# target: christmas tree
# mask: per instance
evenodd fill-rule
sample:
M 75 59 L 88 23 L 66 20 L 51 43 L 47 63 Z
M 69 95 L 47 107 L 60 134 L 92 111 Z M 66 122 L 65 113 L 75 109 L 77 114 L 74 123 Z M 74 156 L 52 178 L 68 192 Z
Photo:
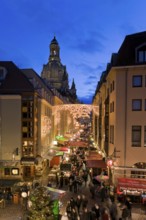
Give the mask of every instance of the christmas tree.
M 40 186 L 36 188 L 30 193 L 28 203 L 28 219 L 31 220 L 53 220 L 54 218 L 53 207 L 54 209 L 54 202 L 51 197 L 52 197 L 49 192 L 47 188 L 45 187 L 40 187 Z

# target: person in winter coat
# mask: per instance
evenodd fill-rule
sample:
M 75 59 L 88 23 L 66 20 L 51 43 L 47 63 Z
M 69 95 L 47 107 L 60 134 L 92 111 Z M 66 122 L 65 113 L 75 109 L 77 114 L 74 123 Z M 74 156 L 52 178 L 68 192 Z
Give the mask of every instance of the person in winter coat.
M 117 206 L 115 202 L 113 201 L 111 206 L 110 209 L 110 215 L 112 220 L 116 220 L 117 216 Z
M 124 205 L 124 207 L 122 209 L 122 220 L 127 220 L 130 216 L 130 212 L 126 205 Z
M 68 218 L 70 218 L 72 209 L 70 202 L 70 201 L 67 202 L 66 211 Z
M 66 214 L 62 215 L 61 220 L 69 220 L 69 219 L 66 212 L 64 213 Z
M 107 209 L 105 209 L 101 217 L 101 220 L 110 220 L 110 217 Z
M 90 220 L 90 214 L 91 214 L 87 208 L 85 208 L 80 216 L 80 219 L 83 220 Z
M 118 203 L 117 206 L 117 220 L 122 220 L 122 214 L 121 203 Z
M 71 212 L 71 215 L 70 220 L 78 220 L 78 214 L 75 208 L 73 208 Z
M 83 210 L 87 207 L 88 201 L 86 197 L 84 196 L 86 195 L 82 195 L 82 210 Z
M 81 205 L 82 203 L 82 199 L 80 195 L 78 195 L 76 199 L 76 205 L 78 212 L 79 215 Z
M 92 211 L 95 212 L 96 216 L 96 219 L 99 220 L 100 216 L 100 211 L 99 207 L 97 203 L 94 203 L 96 204 L 92 207 Z
M 127 197 L 125 203 L 125 204 L 127 207 L 129 211 L 130 215 L 131 218 L 131 216 L 132 204 L 129 197 Z
M 76 204 L 75 199 L 72 197 L 71 196 L 70 203 L 72 209 L 75 208 Z

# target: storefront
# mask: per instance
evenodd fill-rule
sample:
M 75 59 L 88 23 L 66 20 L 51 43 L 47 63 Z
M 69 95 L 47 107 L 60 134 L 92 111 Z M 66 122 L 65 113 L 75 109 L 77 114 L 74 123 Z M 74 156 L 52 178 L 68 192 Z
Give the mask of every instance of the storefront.
M 35 169 L 36 159 L 32 157 L 32 158 L 23 157 L 21 158 L 21 162 L 23 173 L 23 177 L 24 181 L 26 179 L 30 179 L 34 177 L 35 175 Z
M 123 199 L 127 196 L 130 197 L 132 202 L 137 203 L 144 203 L 146 199 L 146 179 L 127 178 L 118 178 L 117 181 L 117 196 Z

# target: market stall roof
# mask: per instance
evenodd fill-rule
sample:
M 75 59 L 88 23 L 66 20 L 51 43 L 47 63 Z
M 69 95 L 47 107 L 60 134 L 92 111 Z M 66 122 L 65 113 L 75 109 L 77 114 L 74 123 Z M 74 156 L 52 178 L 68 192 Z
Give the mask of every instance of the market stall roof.
M 63 156 L 64 154 L 64 152 L 63 151 L 59 151 L 57 152 L 56 152 L 55 156 Z
M 49 151 L 50 150 L 56 151 L 56 153 L 62 151 L 68 151 L 68 148 L 67 147 L 63 147 L 54 146 L 50 147 Z
M 107 167 L 107 163 L 106 165 L 105 161 L 101 160 L 86 160 L 86 166 L 89 168 L 101 168 L 106 169 Z
M 96 156 L 86 156 L 85 160 L 102 160 L 102 156 L 101 158 Z
M 86 156 L 85 160 L 102 160 L 103 159 L 102 155 L 101 155 L 96 151 L 91 151 L 90 150 L 89 155 Z
M 142 179 L 132 178 L 119 178 L 117 179 L 118 181 L 118 187 L 120 187 L 122 189 L 132 189 L 132 190 L 134 189 L 139 190 L 137 189 L 141 190 L 139 189 L 145 189 L 146 191 L 146 180 Z
M 50 193 L 50 195 L 51 193 L 54 198 L 52 199 L 56 199 L 60 198 L 65 195 L 66 191 L 57 189 L 56 188 L 48 187 L 47 188 Z
M 87 143 L 82 141 L 70 141 L 70 143 L 69 141 L 67 145 L 71 147 L 87 147 Z
M 64 145 L 68 142 L 68 138 L 66 138 L 62 136 L 56 136 L 56 139 L 59 144 Z

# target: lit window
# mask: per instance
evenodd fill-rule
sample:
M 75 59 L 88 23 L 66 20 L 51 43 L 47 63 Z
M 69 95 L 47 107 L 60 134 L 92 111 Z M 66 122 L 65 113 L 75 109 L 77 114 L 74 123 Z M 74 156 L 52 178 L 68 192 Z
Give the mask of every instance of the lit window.
M 142 76 L 140 75 L 135 75 L 134 77 L 133 75 L 132 82 L 132 86 L 135 87 L 142 87 Z
M 14 175 L 19 175 L 19 169 L 17 168 L 12 168 L 11 170 L 11 174 Z
M 136 100 L 132 100 L 132 111 L 141 111 L 142 109 L 142 100 L 140 99 L 134 99 Z

